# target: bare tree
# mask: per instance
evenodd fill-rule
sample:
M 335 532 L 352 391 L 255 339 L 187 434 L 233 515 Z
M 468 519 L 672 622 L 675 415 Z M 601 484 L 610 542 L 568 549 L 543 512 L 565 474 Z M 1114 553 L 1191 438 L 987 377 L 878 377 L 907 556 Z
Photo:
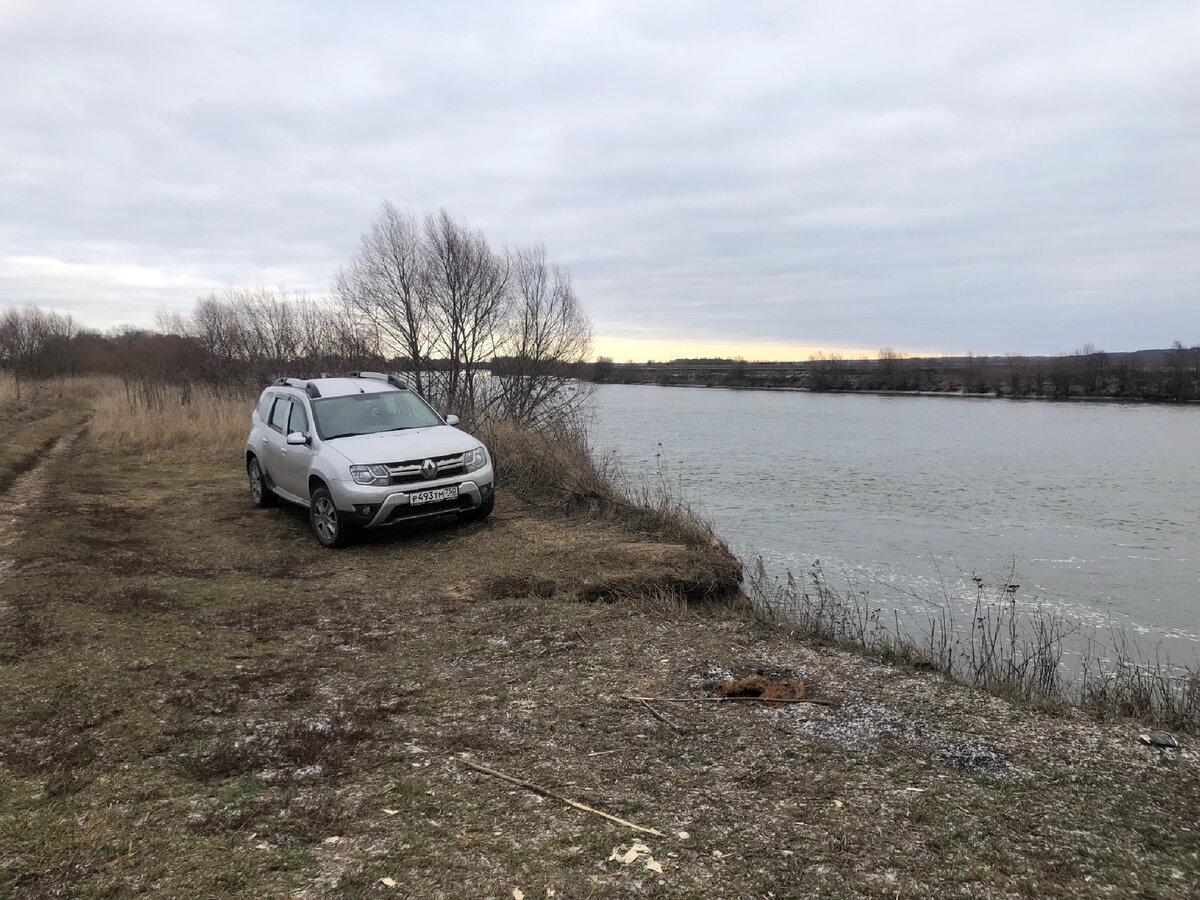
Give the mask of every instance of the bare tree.
M 444 360 L 446 370 L 442 378 L 444 400 L 449 408 L 472 415 L 480 412 L 478 374 L 496 354 L 502 343 L 501 327 L 505 319 L 510 298 L 510 271 L 507 261 L 492 252 L 484 235 L 453 219 L 443 208 L 425 219 L 425 250 L 427 254 L 423 284 L 428 293 L 429 308 L 435 336 L 434 347 Z
M 901 355 L 891 346 L 885 346 L 880 348 L 878 355 L 879 365 L 879 379 L 880 387 L 884 389 L 895 389 L 899 387 L 898 370 L 900 366 Z
M 300 335 L 295 313 L 301 297 L 291 302 L 283 291 L 276 292 L 262 286 L 252 288 L 234 289 L 230 293 L 242 332 L 246 335 L 246 346 L 252 361 L 278 367 L 300 355 Z
M 221 298 L 215 292 L 199 299 L 196 304 L 190 322 L 189 331 L 200 343 L 207 355 L 216 361 L 246 361 L 248 355 L 246 343 L 237 312 L 230 298 Z
M 200 298 L 190 319 L 160 316 L 165 329 L 197 341 L 213 379 L 261 378 L 294 370 L 321 371 L 352 360 L 382 367 L 387 356 L 400 357 L 422 394 L 447 410 L 469 417 L 510 417 L 530 425 L 568 416 L 587 393 L 573 381 L 586 372 L 591 350 L 592 328 L 577 298 L 568 273 L 548 263 L 542 245 L 503 254 L 493 251 L 484 235 L 442 209 L 419 220 L 385 201 L 359 244 L 357 253 L 334 277 L 334 303 L 261 288 L 231 288 Z
M 594 383 L 603 383 L 611 376 L 615 369 L 615 364 L 612 357 L 602 355 L 597 357 L 593 366 L 591 378 Z
M 398 209 L 388 201 L 384 201 L 369 229 L 361 238 L 358 253 L 335 277 L 335 291 L 347 310 L 360 317 L 360 322 L 377 330 L 382 344 L 393 353 L 406 357 L 419 392 L 426 393 L 424 373 L 427 367 L 434 337 L 425 274 L 425 257 L 422 232 L 413 214 Z
M 415 216 L 385 201 L 359 244 L 358 252 L 336 275 L 334 288 L 345 315 L 356 323 L 361 332 L 375 332 L 380 350 L 403 357 L 423 395 L 457 413 L 470 416 L 509 415 L 531 422 L 563 403 L 567 367 L 584 362 L 590 349 L 591 328 L 565 273 L 547 264 L 543 246 L 504 254 L 493 251 L 484 235 L 442 209 L 418 222 Z M 498 361 L 502 370 L 485 380 L 485 369 Z
M 77 331 L 74 321 L 71 316 L 43 310 L 35 306 L 22 308 L 8 307 L 0 315 L 0 363 L 12 372 L 16 381 L 16 395 L 20 396 L 22 381 L 35 376 L 62 374 L 67 371 L 71 361 L 69 350 Z
M 540 245 L 513 251 L 509 259 L 514 298 L 502 345 L 504 357 L 493 364 L 493 378 L 498 384 L 497 397 L 504 414 L 525 424 L 532 424 L 549 419 L 561 419 L 574 411 L 587 395 L 582 386 L 572 382 L 576 367 L 590 358 L 593 334 L 591 325 L 574 292 L 569 274 L 547 262 L 545 247 Z

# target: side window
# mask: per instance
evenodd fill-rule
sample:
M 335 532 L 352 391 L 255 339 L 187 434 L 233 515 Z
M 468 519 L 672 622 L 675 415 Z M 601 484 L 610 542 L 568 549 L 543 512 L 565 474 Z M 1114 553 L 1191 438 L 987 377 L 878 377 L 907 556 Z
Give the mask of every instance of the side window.
M 291 400 L 284 398 L 277 398 L 269 418 L 269 424 L 271 428 L 281 433 L 284 433 L 291 405 Z
M 308 418 L 302 401 L 293 401 L 288 429 L 288 433 L 297 432 L 308 435 L 309 431 L 309 427 Z

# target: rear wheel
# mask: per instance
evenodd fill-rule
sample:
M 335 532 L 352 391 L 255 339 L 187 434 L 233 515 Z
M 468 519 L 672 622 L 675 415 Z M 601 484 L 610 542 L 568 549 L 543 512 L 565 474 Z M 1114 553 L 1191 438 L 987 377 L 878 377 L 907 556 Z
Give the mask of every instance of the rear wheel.
M 260 464 L 256 457 L 251 457 L 248 466 L 249 487 L 252 500 L 256 506 L 265 508 L 275 506 L 279 499 L 268 487 Z
M 321 545 L 330 548 L 342 547 L 347 543 L 349 527 L 343 522 L 330 493 L 326 487 L 320 485 L 311 494 L 309 513 L 310 524 L 315 537 Z

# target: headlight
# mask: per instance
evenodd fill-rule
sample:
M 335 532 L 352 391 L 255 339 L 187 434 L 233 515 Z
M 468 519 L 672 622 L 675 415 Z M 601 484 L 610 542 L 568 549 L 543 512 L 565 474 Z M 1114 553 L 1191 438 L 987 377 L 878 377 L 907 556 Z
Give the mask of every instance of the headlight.
M 385 466 L 377 465 L 354 465 L 350 467 L 351 476 L 356 483 L 363 485 L 386 485 L 390 483 L 390 476 Z
M 482 445 L 476 448 L 467 452 L 464 456 L 464 464 L 466 472 L 470 473 L 479 470 L 488 464 L 488 455 L 486 450 Z

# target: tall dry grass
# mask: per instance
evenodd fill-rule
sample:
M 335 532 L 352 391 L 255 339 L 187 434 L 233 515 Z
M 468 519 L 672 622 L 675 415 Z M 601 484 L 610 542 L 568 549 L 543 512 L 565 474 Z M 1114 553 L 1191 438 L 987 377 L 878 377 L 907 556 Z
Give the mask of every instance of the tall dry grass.
M 940 604 L 924 598 L 931 613 L 919 631 L 905 626 L 897 613 L 889 619 L 878 606 L 872 606 L 865 591 L 832 589 L 818 562 L 799 580 L 789 570 L 783 578 L 770 578 L 760 556 L 751 564 L 746 588 L 760 615 L 817 642 L 858 650 L 885 660 L 941 673 L 947 677 L 1002 696 L 1044 703 L 1079 706 L 1098 717 L 1127 716 L 1163 727 L 1200 734 L 1200 669 L 1169 665 L 1158 659 L 1148 661 L 1126 634 L 1114 629 L 1108 645 L 1091 638 L 1068 667 L 1064 663 L 1067 639 L 1080 629 L 1044 607 L 1018 611 L 1012 579 L 988 588 L 976 577 L 976 594 L 968 621 L 957 620 L 948 598 Z
M 69 392 L 84 395 L 97 378 L 77 378 L 21 379 L 19 383 L 19 394 L 17 379 L 7 372 L 0 372 L 0 421 L 12 419 L 23 414 L 31 414 L 44 413 L 53 402 L 60 400 Z
M 653 533 L 658 538 L 696 547 L 714 546 L 727 549 L 715 534 L 711 526 L 664 481 L 649 483 L 631 483 L 595 460 L 590 450 L 585 429 L 573 421 L 535 429 L 508 421 L 488 421 L 475 431 L 492 453 L 498 481 L 503 488 L 544 507 L 614 518 L 637 530 Z
M 0 416 L 3 416 L 10 412 L 16 403 L 16 380 L 8 373 L 0 372 Z
M 97 445 L 151 458 L 165 454 L 179 454 L 208 459 L 237 457 L 249 431 L 251 414 L 258 395 L 238 390 L 226 390 L 195 386 L 125 381 L 108 378 L 95 403 L 90 428 L 92 439 Z

